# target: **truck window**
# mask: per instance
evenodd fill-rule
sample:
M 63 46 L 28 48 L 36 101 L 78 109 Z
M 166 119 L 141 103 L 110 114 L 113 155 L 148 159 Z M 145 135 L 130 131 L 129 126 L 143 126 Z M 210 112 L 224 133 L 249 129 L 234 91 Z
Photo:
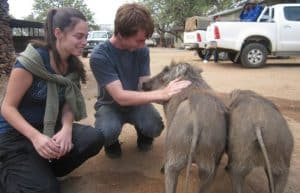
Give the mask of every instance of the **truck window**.
M 292 6 L 290 7 L 284 7 L 284 15 L 287 20 L 292 21 L 300 21 L 300 6 Z
M 259 20 L 259 22 L 269 22 L 270 21 L 270 17 L 269 8 L 266 8 L 266 9 L 262 15 Z

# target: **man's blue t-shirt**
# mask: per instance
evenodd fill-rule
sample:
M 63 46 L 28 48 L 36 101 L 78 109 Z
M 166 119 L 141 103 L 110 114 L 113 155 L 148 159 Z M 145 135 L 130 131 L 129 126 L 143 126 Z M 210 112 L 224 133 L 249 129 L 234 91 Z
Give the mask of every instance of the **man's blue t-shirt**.
M 45 112 L 46 101 L 47 95 L 47 82 L 41 79 L 34 75 L 33 76 L 33 80 L 32 84 L 26 92 L 23 97 L 19 104 L 18 109 L 20 113 L 24 118 L 26 120 L 34 127 L 42 132 L 43 125 L 43 121 Z M 41 48 L 37 48 L 37 50 L 41 56 L 43 60 L 45 67 L 50 73 L 55 74 L 55 73 L 51 67 L 50 64 L 49 52 L 45 49 Z M 4 119 L 0 112 L 0 134 L 6 132 L 13 127 Z M 59 92 L 58 90 L 60 109 L 64 102 L 64 98 L 65 86 L 59 86 Z M 17 61 L 13 68 L 21 68 L 25 69 L 21 63 Z
M 90 65 L 93 73 L 97 81 L 98 85 L 98 100 L 95 106 L 97 108 L 98 105 L 105 104 L 109 104 L 114 102 L 112 98 L 109 94 L 105 89 L 106 85 L 116 80 L 120 80 L 122 84 L 124 90 L 131 90 L 135 91 L 138 90 L 139 77 L 146 76 L 150 75 L 150 68 L 149 49 L 146 47 L 138 49 L 134 51 L 122 50 L 117 48 L 113 46 L 109 40 L 107 40 L 102 44 L 98 45 L 94 50 L 90 58 Z

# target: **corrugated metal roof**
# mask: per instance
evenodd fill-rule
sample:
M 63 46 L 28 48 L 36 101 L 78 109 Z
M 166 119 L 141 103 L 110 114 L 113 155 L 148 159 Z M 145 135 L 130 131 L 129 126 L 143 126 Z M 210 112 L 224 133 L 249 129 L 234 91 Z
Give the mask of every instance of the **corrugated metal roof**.
M 30 27 L 43 28 L 43 23 L 39 22 L 25 20 L 11 19 L 10 18 L 9 24 L 11 28 L 14 27 Z

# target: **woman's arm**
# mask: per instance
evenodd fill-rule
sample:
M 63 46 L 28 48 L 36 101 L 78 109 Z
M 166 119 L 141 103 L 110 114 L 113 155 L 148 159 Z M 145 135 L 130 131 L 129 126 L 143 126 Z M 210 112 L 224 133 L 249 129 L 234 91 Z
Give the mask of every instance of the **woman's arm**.
M 55 141 L 60 145 L 60 152 L 59 157 L 60 157 L 71 151 L 72 147 L 73 147 L 72 140 L 72 128 L 74 119 L 74 115 L 70 107 L 67 103 L 65 103 L 62 110 L 62 116 L 61 121 L 62 119 L 62 126 L 61 130 L 56 133 L 52 138 Z
M 6 91 L 1 108 L 1 113 L 3 117 L 7 120 L 9 124 L 30 140 L 33 144 L 38 153 L 43 157 L 47 159 L 54 158 L 58 155 L 58 148 L 57 144 L 48 137 L 42 134 L 35 128 L 30 125 L 19 112 L 18 109 L 19 104 L 23 97 L 25 93 L 31 85 L 33 80 L 33 75 L 24 69 L 20 68 L 16 68 L 12 70 L 8 83 Z

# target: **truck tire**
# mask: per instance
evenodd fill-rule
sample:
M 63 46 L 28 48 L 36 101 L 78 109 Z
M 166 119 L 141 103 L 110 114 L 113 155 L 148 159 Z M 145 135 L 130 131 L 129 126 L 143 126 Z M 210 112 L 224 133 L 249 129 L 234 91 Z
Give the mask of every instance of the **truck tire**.
M 196 51 L 198 55 L 200 58 L 200 59 L 204 60 L 205 56 L 205 49 L 197 49 Z M 212 57 L 211 56 L 211 54 L 210 54 L 208 58 Z
M 222 61 L 227 60 L 230 59 L 227 57 L 229 57 L 227 52 L 223 51 L 219 51 L 221 52 L 218 52 L 218 59 L 220 60 L 224 60 Z
M 243 67 L 252 68 L 259 68 L 264 66 L 265 65 L 268 53 L 267 49 L 266 48 L 263 44 L 259 43 L 250 43 L 246 45 L 245 45 L 241 53 L 241 63 Z

